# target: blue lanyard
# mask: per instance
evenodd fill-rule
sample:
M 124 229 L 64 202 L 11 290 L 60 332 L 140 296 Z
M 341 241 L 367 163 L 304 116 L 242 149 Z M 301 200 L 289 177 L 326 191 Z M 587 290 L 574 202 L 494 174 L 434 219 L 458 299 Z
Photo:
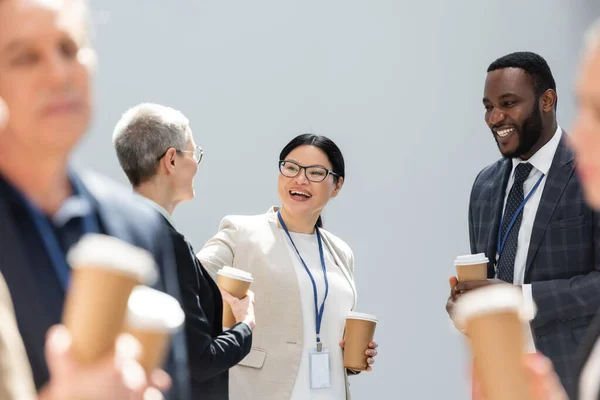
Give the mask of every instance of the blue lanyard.
M 40 235 L 42 242 L 63 289 L 66 290 L 69 282 L 70 272 L 70 268 L 67 262 L 65 253 L 61 247 L 55 232 L 47 216 L 35 205 L 21 195 L 37 230 Z M 84 233 L 99 233 L 100 231 L 97 219 L 93 212 L 83 216 L 83 227 Z M 84 188 L 77 178 L 71 175 L 70 177 L 76 195 L 82 195 L 84 192 Z
M 524 199 L 515 213 L 507 228 L 507 229 L 503 237 L 501 237 L 504 215 L 501 219 L 498 233 L 497 253 L 499 258 L 504 248 L 507 239 L 511 230 L 519 215 L 523 210 L 527 202 L 539 186 L 544 178 L 545 174 L 542 174 L 532 189 Z
M 327 275 L 321 236 L 318 227 L 315 227 L 318 243 L 321 263 L 325 284 L 325 296 L 319 309 L 318 304 L 318 294 L 315 280 L 307 265 L 300 254 L 279 211 L 278 216 L 281 225 L 288 237 L 307 273 L 311 281 L 313 289 L 316 320 L 317 351 L 322 351 L 322 344 L 320 340 L 320 332 L 325 303 L 328 296 L 329 285 Z

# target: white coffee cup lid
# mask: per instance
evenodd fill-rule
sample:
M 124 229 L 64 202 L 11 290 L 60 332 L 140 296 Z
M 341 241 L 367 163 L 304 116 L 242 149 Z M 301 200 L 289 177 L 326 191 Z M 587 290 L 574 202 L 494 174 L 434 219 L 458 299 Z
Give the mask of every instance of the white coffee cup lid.
M 484 253 L 478 253 L 480 254 L 465 255 L 459 256 L 455 259 L 454 264 L 455 266 L 460 265 L 475 265 L 489 262 L 489 260 L 485 255 Z
M 165 293 L 146 286 L 136 286 L 129 297 L 126 318 L 126 323 L 128 327 L 140 330 L 149 331 L 156 331 L 168 333 L 173 333 L 180 329 L 185 320 L 185 315 L 178 301 L 173 297 Z
M 468 292 L 460 296 L 454 308 L 452 318 L 459 329 L 464 329 L 468 320 L 474 317 L 491 313 L 506 312 L 516 312 L 522 321 L 530 321 L 535 317 L 536 311 L 535 303 L 526 304 L 524 300 L 522 290 L 515 286 L 508 284 L 495 284 Z
M 231 267 L 226 266 L 218 271 L 218 275 L 220 275 L 234 279 L 236 279 L 248 282 L 253 282 L 253 278 L 250 272 L 239 269 Z
M 352 311 L 347 314 L 346 319 L 353 319 L 364 320 L 373 322 L 377 323 L 378 321 L 377 317 L 373 315 L 369 314 L 361 313 Z
M 80 267 L 91 268 L 99 268 L 110 269 L 123 274 L 135 276 L 139 283 L 150 285 L 154 284 L 158 278 L 157 267 L 153 257 L 151 253 L 144 249 L 140 248 L 114 237 L 94 233 L 90 233 L 83 236 L 69 251 L 67 255 L 67 260 L 70 266 L 75 269 Z

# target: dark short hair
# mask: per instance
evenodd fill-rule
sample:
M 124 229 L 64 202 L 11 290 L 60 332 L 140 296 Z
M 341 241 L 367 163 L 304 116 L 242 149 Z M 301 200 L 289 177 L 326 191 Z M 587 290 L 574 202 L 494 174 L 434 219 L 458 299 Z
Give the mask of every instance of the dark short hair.
M 533 89 L 536 96 L 538 98 L 549 89 L 556 91 L 556 84 L 553 75 L 549 66 L 545 59 L 541 56 L 532 52 L 515 52 L 499 58 L 490 64 L 487 70 L 488 73 L 497 70 L 507 68 L 518 68 L 523 70 L 531 77 L 533 85 Z

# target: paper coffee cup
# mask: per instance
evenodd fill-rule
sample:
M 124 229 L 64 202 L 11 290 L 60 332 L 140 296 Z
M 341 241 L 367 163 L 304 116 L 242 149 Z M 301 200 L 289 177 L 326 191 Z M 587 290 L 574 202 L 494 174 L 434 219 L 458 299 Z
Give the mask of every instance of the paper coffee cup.
M 458 280 L 460 281 L 487 280 L 487 269 L 489 260 L 483 252 L 478 254 L 458 256 L 455 260 L 454 263 L 456 269 Z
M 160 367 L 163 363 L 172 335 L 182 328 L 185 320 L 185 315 L 178 301 L 173 297 L 160 291 L 144 286 L 136 286 L 131 294 L 128 301 L 126 319 L 126 332 L 130 333 L 140 342 L 142 349 L 142 354 L 139 361 L 141 365 L 148 374 L 156 368 Z
M 475 373 L 488 400 L 530 400 L 527 374 L 522 365 L 522 359 L 525 347 L 522 321 L 528 321 L 527 311 L 523 301 L 522 291 L 517 287 L 507 284 L 498 284 L 474 290 L 461 296 L 455 307 L 454 317 L 458 324 L 466 327 L 470 347 L 474 360 Z
M 74 358 L 81 363 L 93 363 L 113 350 L 117 336 L 122 331 L 129 296 L 136 285 L 154 283 L 157 278 L 156 266 L 152 255 L 147 251 L 129 244 L 113 237 L 97 234 L 86 234 L 69 252 L 66 258 L 72 270 L 63 316 L 63 322 L 72 334 L 72 348 Z
M 351 312 L 347 315 L 344 338 L 345 340 L 344 353 L 344 367 L 350 369 L 357 371 L 362 371 L 366 370 L 368 366 L 367 359 L 369 358 L 365 353 L 369 347 L 369 343 L 373 341 L 376 326 L 378 322 L 377 318 L 373 315 L 355 312 Z
M 246 271 L 231 267 L 226 266 L 217 272 L 217 285 L 222 289 L 238 299 L 242 299 L 246 297 L 251 284 L 253 281 L 252 275 Z M 236 320 L 229 304 L 223 301 L 223 328 L 226 329 L 230 328 L 236 324 Z

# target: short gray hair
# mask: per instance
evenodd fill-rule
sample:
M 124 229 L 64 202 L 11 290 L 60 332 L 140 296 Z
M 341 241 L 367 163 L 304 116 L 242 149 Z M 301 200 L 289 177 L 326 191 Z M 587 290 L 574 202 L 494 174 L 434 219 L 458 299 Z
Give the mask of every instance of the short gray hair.
M 156 174 L 159 158 L 170 148 L 183 151 L 191 137 L 191 132 L 188 119 L 179 111 L 169 107 L 151 103 L 142 103 L 126 111 L 116 125 L 113 134 L 113 141 L 119 162 L 130 182 L 135 187 L 152 178 Z

